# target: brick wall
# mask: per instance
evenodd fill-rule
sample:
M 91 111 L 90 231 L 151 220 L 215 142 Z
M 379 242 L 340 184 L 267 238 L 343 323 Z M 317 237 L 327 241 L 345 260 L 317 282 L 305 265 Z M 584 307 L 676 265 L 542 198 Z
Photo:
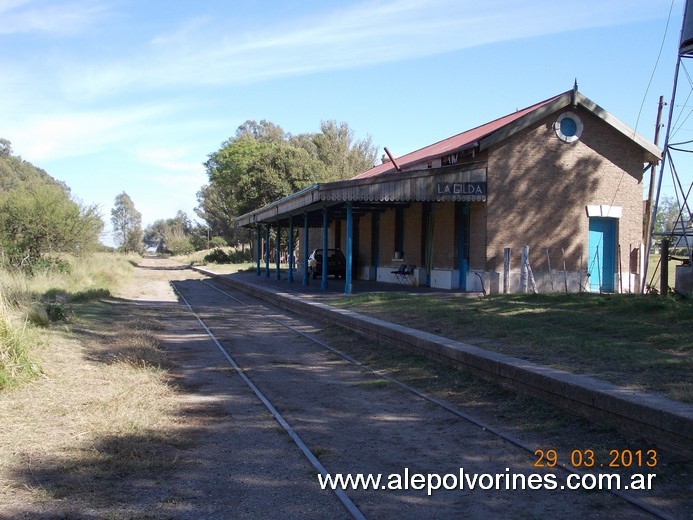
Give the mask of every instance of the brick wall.
M 454 264 L 455 252 L 455 203 L 449 202 L 435 203 L 433 207 L 434 223 L 432 268 L 437 269 L 455 269 L 458 267 Z
M 530 259 L 533 269 L 547 269 L 546 248 L 552 249 L 552 262 L 558 262 L 564 250 L 568 270 L 578 271 L 582 254 L 583 270 L 587 261 L 589 220 L 586 211 L 586 205 L 607 205 L 623 207 L 623 213 L 618 225 L 618 240 L 621 247 L 624 273 L 629 266 L 629 251 L 638 248 L 642 238 L 642 151 L 626 137 L 589 112 L 579 108 L 575 111 L 583 121 L 584 128 L 581 138 L 573 143 L 565 143 L 556 136 L 552 126 L 558 114 L 553 115 L 504 141 L 489 151 L 488 171 L 486 269 L 502 272 L 504 246 L 518 252 L 523 244 L 531 247 Z
M 419 266 L 423 265 L 424 262 L 421 254 L 423 233 L 422 232 L 422 203 L 415 203 L 408 207 L 404 211 L 404 262 L 408 264 L 413 264 Z
M 394 256 L 395 246 L 395 209 L 388 209 L 381 213 L 380 219 L 379 242 L 380 266 L 387 266 L 392 265 L 392 260 Z
M 469 239 L 470 243 L 469 252 L 469 270 L 485 270 L 486 244 L 487 209 L 486 203 L 480 202 L 476 202 L 470 204 L 470 234 Z
M 358 266 L 367 266 L 372 265 L 372 252 L 371 248 L 372 234 L 372 216 L 370 214 L 361 216 L 358 220 L 359 236 L 358 252 L 359 250 L 359 257 L 356 261 Z

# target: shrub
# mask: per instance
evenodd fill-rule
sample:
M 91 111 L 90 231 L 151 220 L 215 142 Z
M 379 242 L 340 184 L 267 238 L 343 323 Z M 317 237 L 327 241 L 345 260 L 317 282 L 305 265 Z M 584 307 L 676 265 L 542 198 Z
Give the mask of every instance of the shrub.
M 230 262 L 235 264 L 248 262 L 252 262 L 252 256 L 250 251 L 241 250 L 237 250 L 232 252 L 229 256 L 230 258 Z
M 165 249 L 168 253 L 175 256 L 189 254 L 194 251 L 194 247 L 190 239 L 186 236 L 173 236 L 169 238 L 166 244 Z
M 51 302 L 36 302 L 31 306 L 27 312 L 27 319 L 32 323 L 38 326 L 48 326 L 51 322 L 64 321 L 68 321 L 68 315 L 65 306 L 62 302 L 55 301 Z
M 49 325 L 50 321 L 46 308 L 40 302 L 36 302 L 27 310 L 27 317 L 28 321 L 35 325 L 44 327 Z
M 35 259 L 29 266 L 30 273 L 35 274 L 41 272 L 51 272 L 65 274 L 69 274 L 71 271 L 71 266 L 69 262 L 59 258 L 46 256 Z
M 227 241 L 222 237 L 218 236 L 216 236 L 211 238 L 210 242 L 210 246 L 214 248 L 218 248 L 227 247 L 228 245 Z
M 221 264 L 232 263 L 231 257 L 221 248 L 215 248 L 212 252 L 208 253 L 204 258 L 204 263 L 214 263 Z

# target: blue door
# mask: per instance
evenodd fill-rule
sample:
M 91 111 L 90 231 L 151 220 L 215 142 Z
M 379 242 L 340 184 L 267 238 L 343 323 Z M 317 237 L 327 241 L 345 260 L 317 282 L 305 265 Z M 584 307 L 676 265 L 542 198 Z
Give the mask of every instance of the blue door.
M 589 256 L 588 260 L 589 290 L 593 292 L 615 292 L 616 239 L 616 219 L 606 218 L 594 218 L 589 218 Z

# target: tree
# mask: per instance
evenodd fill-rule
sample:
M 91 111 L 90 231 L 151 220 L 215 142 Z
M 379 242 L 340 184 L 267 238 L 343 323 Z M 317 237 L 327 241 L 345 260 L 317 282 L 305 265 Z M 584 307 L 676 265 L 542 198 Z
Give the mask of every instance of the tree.
M 49 253 L 81 253 L 89 251 L 96 247 L 103 228 L 103 223 L 97 206 L 86 206 L 72 198 L 68 187 L 63 183 L 57 181 L 43 170 L 13 154 L 10 140 L 0 138 L 0 253 L 10 265 L 26 267 L 31 271 L 40 259 Z
M 8 139 L 0 138 L 0 157 L 6 158 L 11 156 L 12 154 L 12 150 L 11 143 Z
M 47 183 L 31 182 L 0 194 L 0 242 L 4 255 L 11 265 L 31 268 L 45 255 L 51 253 L 71 253 L 78 254 L 93 250 L 103 229 L 103 224 L 97 206 L 85 206 L 72 200 L 66 192 L 59 186 Z
M 233 218 L 296 192 L 312 184 L 350 178 L 372 167 L 377 155 L 377 150 L 371 143 L 370 137 L 354 142 L 354 134 L 347 124 L 330 121 L 321 122 L 321 132 L 295 136 L 285 133 L 281 127 L 265 120 L 258 122 L 249 120 L 238 128 L 234 137 L 222 143 L 220 149 L 210 154 L 205 165 L 209 181 L 197 194 L 199 204 L 195 211 L 209 226 L 215 235 L 223 236 L 232 245 L 247 238 L 247 234 L 234 228 Z
M 377 157 L 377 147 L 373 146 L 370 136 L 358 141 L 354 142 L 354 132 L 346 122 L 338 123 L 334 121 L 321 121 L 320 132 L 309 136 L 308 140 L 300 139 L 298 143 L 303 142 L 304 147 L 307 141 L 313 145 L 306 149 L 312 151 L 315 155 L 327 168 L 328 176 L 331 180 L 346 180 L 371 168 Z
M 28 161 L 24 161 L 21 157 L 12 155 L 12 149 L 11 142 L 6 139 L 0 138 L 0 192 L 7 191 L 23 185 L 33 183 L 50 184 L 61 188 L 69 198 L 70 190 L 67 185 L 54 179 L 44 170 L 35 166 Z
M 284 144 L 269 144 L 262 147 L 250 166 L 238 176 L 236 192 L 237 211 L 239 215 L 249 212 L 302 189 L 314 183 L 326 180 L 326 170 L 323 164 L 309 155 L 305 150 Z
M 177 255 L 190 253 L 195 250 L 195 243 L 200 244 L 201 240 L 195 240 L 196 235 L 200 231 L 193 226 L 190 220 L 185 212 L 179 210 L 174 218 L 168 219 L 160 219 L 149 225 L 144 231 L 143 241 L 146 246 L 151 248 L 155 248 L 158 253 L 165 253 Z M 204 243 L 206 246 L 206 239 Z
M 221 186 L 217 183 L 212 183 L 203 186 L 197 194 L 198 205 L 195 209 L 196 215 L 207 223 L 210 236 L 221 236 L 229 243 L 234 244 L 241 240 L 241 230 L 234 226 L 230 216 L 237 214 L 236 211 L 235 201 L 232 193 L 228 193 L 225 187 Z M 206 237 L 207 231 L 204 232 Z
M 114 207 L 111 211 L 111 217 L 116 241 L 120 243 L 120 247 L 127 252 L 142 252 L 142 241 L 141 214 L 135 207 L 134 203 L 127 193 L 123 192 L 115 197 Z
M 675 197 L 671 196 L 664 196 L 659 200 L 654 228 L 654 233 L 670 233 L 672 232 L 677 221 L 680 217 L 680 207 Z
M 253 120 L 248 120 L 238 127 L 234 141 L 252 140 L 257 142 L 278 143 L 285 142 L 288 136 L 280 126 L 266 120 L 261 120 L 259 123 Z

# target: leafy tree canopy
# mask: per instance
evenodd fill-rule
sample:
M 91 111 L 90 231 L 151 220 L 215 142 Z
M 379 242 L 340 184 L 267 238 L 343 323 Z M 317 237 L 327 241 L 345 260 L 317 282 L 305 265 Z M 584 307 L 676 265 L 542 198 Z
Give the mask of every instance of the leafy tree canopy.
M 45 172 L 20 158 L 12 155 L 11 143 L 5 139 L 0 139 L 0 247 L 5 261 L 11 265 L 31 269 L 42 256 L 51 253 L 81 253 L 93 250 L 98 244 L 98 240 L 103 229 L 103 223 L 97 206 L 86 206 L 72 199 L 68 188 L 62 183 L 56 181 Z
M 291 136 L 276 124 L 263 120 L 259 122 L 247 121 L 237 129 L 235 136 L 223 143 L 219 150 L 210 154 L 205 166 L 210 182 L 197 193 L 199 206 L 196 210 L 197 215 L 206 221 L 216 235 L 224 236 L 230 243 L 237 243 L 241 233 L 231 225 L 233 218 L 289 195 L 315 183 L 347 179 L 373 166 L 378 151 L 371 143 L 370 138 L 354 142 L 354 134 L 347 124 L 325 121 L 321 123 L 320 132 Z
M 141 252 L 143 248 L 142 243 L 141 213 L 136 209 L 133 201 L 127 193 L 123 192 L 115 197 L 114 206 L 111 211 L 111 219 L 113 226 L 114 237 L 124 251 L 129 252 Z
M 186 254 L 198 249 L 204 248 L 206 243 L 206 234 L 203 241 L 202 232 L 199 226 L 193 226 L 193 225 L 185 212 L 179 210 L 174 218 L 166 219 L 159 219 L 145 228 L 144 233 L 143 240 L 146 247 L 155 249 L 158 253 L 177 254 Z
M 32 163 L 25 161 L 20 157 L 12 155 L 12 149 L 11 142 L 6 139 L 0 138 L 0 192 L 5 192 L 17 187 L 30 183 L 45 183 L 61 187 L 69 197 L 70 190 L 64 183 L 57 181 L 42 169 L 35 166 Z
M 681 217 L 680 207 L 675 197 L 671 196 L 664 196 L 659 200 L 654 228 L 655 233 L 670 233 L 672 232 L 677 221 L 680 221 Z M 685 222 L 688 215 L 684 212 L 683 218 Z

